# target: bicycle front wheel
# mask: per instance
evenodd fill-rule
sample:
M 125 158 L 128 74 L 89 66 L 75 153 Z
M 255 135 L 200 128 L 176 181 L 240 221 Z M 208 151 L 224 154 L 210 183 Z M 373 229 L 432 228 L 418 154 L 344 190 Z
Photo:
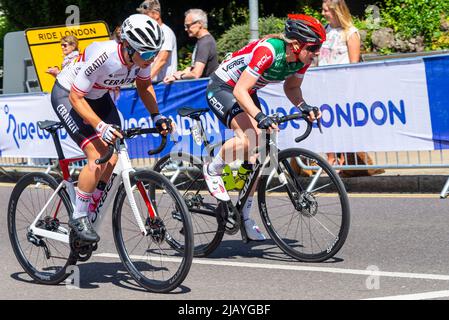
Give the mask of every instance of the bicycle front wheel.
M 132 193 L 140 214 L 139 221 L 135 218 L 125 187 L 121 187 L 117 195 L 113 212 L 113 230 L 115 243 L 122 261 L 127 270 L 137 283 L 151 292 L 162 293 L 171 291 L 178 287 L 186 277 L 190 269 L 193 257 L 193 235 L 190 214 L 182 198 L 172 184 L 162 175 L 152 171 L 137 171 L 132 178 Z M 156 214 L 156 219 L 150 218 L 149 210 L 154 210 Z M 138 223 L 143 223 L 147 235 L 143 234 Z
M 13 250 L 20 264 L 29 276 L 39 283 L 44 284 L 58 284 L 67 278 L 71 274 L 66 272 L 68 266 L 75 264 L 77 260 L 71 253 L 70 244 L 34 234 L 30 227 L 33 223 L 35 227 L 56 234 L 69 236 L 68 220 L 73 208 L 68 195 L 64 188 L 55 193 L 59 183 L 51 176 L 43 173 L 30 173 L 19 180 L 13 190 L 8 207 L 8 233 Z M 37 221 L 35 221 L 40 211 L 42 213 Z
M 258 190 L 259 209 L 264 225 L 273 240 L 284 252 L 294 258 L 304 262 L 322 262 L 332 257 L 341 249 L 348 235 L 350 220 L 350 210 L 348 197 L 344 185 L 337 173 L 322 157 L 308 150 L 297 148 L 280 151 L 278 155 L 278 166 L 262 176 Z

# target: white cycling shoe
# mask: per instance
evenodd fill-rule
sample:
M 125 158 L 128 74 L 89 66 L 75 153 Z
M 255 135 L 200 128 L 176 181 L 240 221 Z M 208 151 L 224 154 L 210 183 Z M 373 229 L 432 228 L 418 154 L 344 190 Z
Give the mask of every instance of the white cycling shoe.
M 221 201 L 230 201 L 230 198 L 225 187 L 224 181 L 220 175 L 211 175 L 208 170 L 208 167 L 209 163 L 205 163 L 203 166 L 203 174 L 209 190 L 212 196 Z
M 251 219 L 248 219 L 244 221 L 244 224 L 247 235 L 250 240 L 257 241 L 261 241 L 266 240 L 266 238 L 259 228 L 255 223 L 255 221 Z

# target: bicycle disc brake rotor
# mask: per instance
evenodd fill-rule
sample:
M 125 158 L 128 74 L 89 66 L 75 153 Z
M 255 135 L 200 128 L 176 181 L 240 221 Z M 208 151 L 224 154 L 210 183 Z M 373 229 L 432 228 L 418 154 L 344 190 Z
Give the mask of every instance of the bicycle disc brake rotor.
M 316 199 L 314 195 L 308 192 L 305 192 L 300 194 L 299 198 L 297 201 L 297 205 L 301 214 L 304 216 L 308 217 L 312 217 L 316 215 L 318 210 L 318 204 Z
M 166 234 L 166 228 L 164 224 L 162 219 L 158 217 L 157 217 L 153 219 L 147 218 L 145 226 L 147 230 L 149 236 L 151 236 L 153 240 L 157 243 L 161 243 L 165 240 Z

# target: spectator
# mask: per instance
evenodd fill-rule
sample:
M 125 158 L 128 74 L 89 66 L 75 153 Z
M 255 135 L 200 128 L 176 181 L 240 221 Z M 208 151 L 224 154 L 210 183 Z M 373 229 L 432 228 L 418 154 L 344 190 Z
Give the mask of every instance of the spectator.
M 145 0 L 137 9 L 140 13 L 145 14 L 157 21 L 161 28 L 165 39 L 162 47 L 151 67 L 151 78 L 154 83 L 161 82 L 166 76 L 174 74 L 177 69 L 177 50 L 176 37 L 172 29 L 162 22 L 161 15 L 161 8 L 159 0 Z
M 360 48 L 361 44 L 360 35 L 357 28 L 353 24 L 353 20 L 349 10 L 344 0 L 323 0 L 322 7 L 322 14 L 329 23 L 325 26 L 326 32 L 326 40 L 323 44 L 318 59 L 318 66 L 322 66 L 339 64 L 360 63 Z M 367 153 L 361 152 L 347 155 L 347 164 L 355 164 L 355 156 L 358 159 L 357 164 L 373 164 L 372 160 Z M 328 161 L 331 165 L 343 165 L 345 161 L 344 153 L 327 153 Z M 340 174 L 344 176 L 379 174 L 383 172 L 383 170 L 352 170 L 348 170 Z
M 219 64 L 218 63 L 216 47 L 216 42 L 214 38 L 207 29 L 208 25 L 207 16 L 203 10 L 199 9 L 190 9 L 185 14 L 185 29 L 189 37 L 194 37 L 198 39 L 193 52 L 192 59 L 192 65 L 184 70 L 175 72 L 172 76 L 167 76 L 164 80 L 165 83 L 170 83 L 176 80 L 185 79 L 196 79 L 204 77 L 207 77 L 217 69 Z
M 114 40 L 118 42 L 119 44 L 121 41 L 121 25 L 120 25 L 116 26 L 116 27 L 111 35 L 111 40 Z
M 63 57 L 62 67 L 61 69 L 57 66 L 51 67 L 47 69 L 46 73 L 48 73 L 55 77 L 60 73 L 63 68 L 76 59 L 79 55 L 78 43 L 78 39 L 74 36 L 72 35 L 68 35 L 70 36 L 66 36 L 61 39 L 61 45 L 64 59 Z

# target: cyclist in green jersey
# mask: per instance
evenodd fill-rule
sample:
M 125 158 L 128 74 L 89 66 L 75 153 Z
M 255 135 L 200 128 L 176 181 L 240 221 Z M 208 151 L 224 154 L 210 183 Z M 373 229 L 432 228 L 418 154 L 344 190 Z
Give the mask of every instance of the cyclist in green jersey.
M 224 201 L 230 200 L 221 175 L 226 164 L 225 160 L 235 160 L 235 155 L 243 152 L 245 160 L 254 163 L 256 158 L 248 156 L 250 150 L 257 146 L 257 139 L 249 139 L 249 132 L 254 133 L 254 136 L 260 136 L 263 130 L 279 130 L 276 123 L 261 111 L 261 107 L 257 95 L 257 90 L 269 84 L 284 81 L 284 91 L 288 99 L 302 112 L 308 114 L 311 121 L 322 116 L 319 112 L 317 116 L 312 112 L 312 107 L 305 102 L 302 95 L 301 88 L 304 74 L 314 59 L 318 54 L 322 44 L 326 38 L 326 33 L 324 28 L 318 20 L 310 16 L 301 15 L 290 15 L 285 25 L 285 33 L 278 35 L 271 35 L 252 42 L 226 59 L 212 75 L 207 90 L 207 99 L 210 108 L 223 124 L 234 130 L 234 137 L 226 141 L 214 159 L 210 162 L 204 164 L 203 171 L 210 193 L 219 200 Z M 254 190 L 250 190 L 250 196 L 243 211 L 244 222 L 246 231 L 250 240 L 264 240 L 265 238 L 256 224 L 249 216 Z

